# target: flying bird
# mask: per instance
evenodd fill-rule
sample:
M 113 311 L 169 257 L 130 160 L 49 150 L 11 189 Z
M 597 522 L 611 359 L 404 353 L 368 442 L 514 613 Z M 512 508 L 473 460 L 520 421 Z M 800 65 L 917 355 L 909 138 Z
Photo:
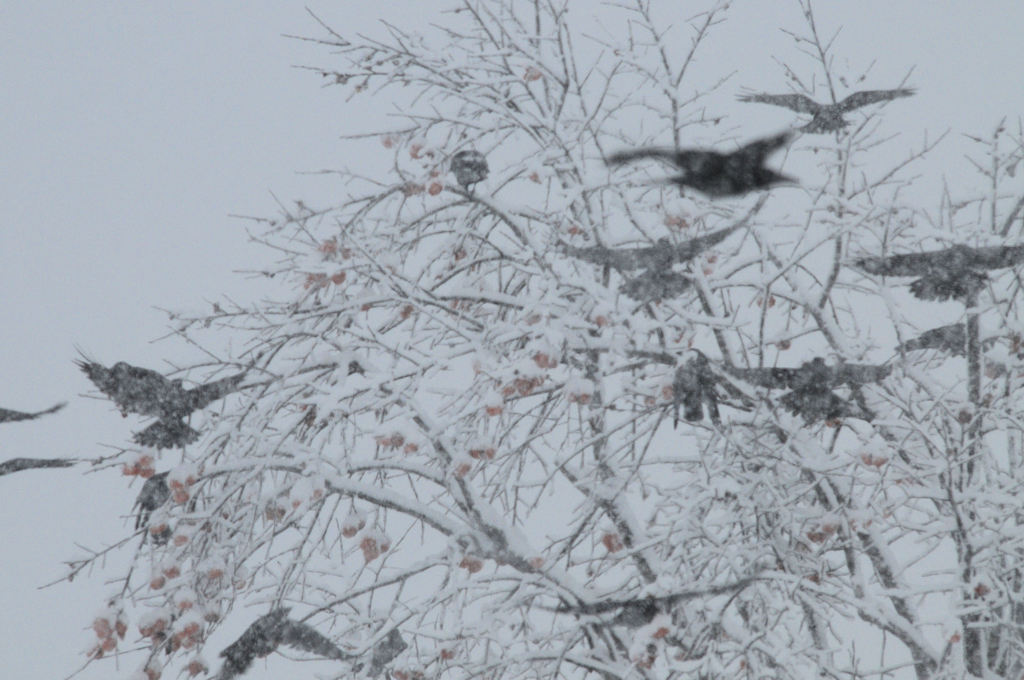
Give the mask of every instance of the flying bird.
M 584 247 L 565 246 L 565 252 L 571 256 L 597 264 L 611 267 L 621 272 L 644 268 L 648 270 L 637 276 L 626 279 L 619 289 L 622 293 L 642 302 L 648 302 L 679 296 L 692 285 L 691 277 L 670 269 L 674 264 L 688 261 L 717 244 L 745 224 L 745 219 L 736 224 L 674 245 L 666 238 L 659 239 L 655 246 L 638 248 L 610 248 L 602 246 Z
M 1011 267 L 1024 262 L 1024 246 L 996 246 L 975 248 L 964 245 L 956 245 L 945 249 L 920 253 L 901 254 L 884 257 L 867 257 L 856 260 L 854 265 L 870 274 L 892 276 L 919 277 L 909 285 L 912 294 L 921 299 L 941 301 L 951 299 L 965 300 L 982 289 L 988 279 L 986 271 L 996 269 Z
M 452 156 L 450 167 L 451 172 L 455 175 L 457 181 L 464 189 L 469 190 L 469 186 L 480 182 L 487 178 L 489 169 L 486 159 L 483 154 L 475 150 L 464 150 L 456 153 Z
M 44 415 L 55 413 L 66 406 L 66 402 L 61 402 L 47 409 L 37 412 L 28 413 L 0 408 L 0 423 L 13 422 L 36 419 Z
M 612 625 L 621 625 L 633 628 L 646 625 L 659 613 L 668 612 L 680 602 L 698 598 L 736 592 L 743 589 L 758 579 L 755 575 L 738 580 L 732 583 L 666 595 L 624 599 L 612 599 L 595 602 L 561 606 L 553 610 L 557 613 L 568 613 L 586 615 L 599 615 L 615 611 L 617 615 L 608 622 Z
M 571 256 L 597 264 L 606 265 L 621 271 L 643 268 L 652 269 L 664 268 L 676 263 L 686 262 L 721 242 L 732 233 L 744 225 L 745 221 L 674 245 L 666 238 L 660 238 L 653 247 L 613 249 L 601 246 L 589 247 L 578 247 L 566 246 L 565 251 Z
M 739 97 L 739 101 L 770 104 L 787 108 L 800 113 L 812 114 L 812 121 L 798 129 L 808 133 L 825 133 L 841 130 L 849 124 L 843 115 L 856 109 L 872 104 L 910 96 L 915 93 L 915 89 L 901 88 L 899 89 L 863 91 L 855 92 L 836 104 L 821 104 L 802 94 L 752 94 Z
M 327 658 L 341 660 L 348 659 L 353 656 L 343 651 L 329 639 L 308 625 L 288 618 L 289 608 L 277 608 L 253 622 L 236 641 L 221 651 L 220 656 L 225 659 L 217 678 L 219 680 L 230 680 L 246 672 L 257 657 L 265 657 L 278 649 L 281 644 Z
M 764 162 L 769 154 L 787 144 L 793 137 L 792 133 L 787 132 L 773 136 L 753 141 L 730 153 L 693 149 L 675 149 L 663 147 L 649 147 L 619 152 L 608 157 L 607 161 L 611 166 L 645 158 L 654 158 L 669 162 L 680 170 L 681 174 L 670 177 L 664 181 L 695 189 L 711 197 L 724 197 L 740 195 L 756 190 L 767 189 L 777 184 L 788 183 L 796 184 L 796 180 L 765 167 Z
M 137 444 L 159 448 L 172 448 L 196 441 L 199 433 L 183 421 L 188 415 L 238 390 L 245 373 L 234 375 L 189 389 L 184 388 L 180 379 L 172 380 L 155 371 L 119 362 L 109 368 L 88 359 L 75 362 L 100 390 L 114 401 L 124 415 L 134 413 L 158 418 L 157 422 L 133 436 Z
M 803 416 L 806 421 L 813 422 L 848 417 L 855 417 L 870 420 L 871 415 L 835 394 L 833 390 L 845 384 L 857 387 L 870 382 L 878 382 L 890 374 L 892 366 L 841 363 L 831 367 L 825 364 L 824 358 L 818 357 L 795 368 L 740 368 L 725 366 L 724 370 L 735 377 L 755 385 L 772 389 L 789 389 L 790 391 L 780 397 L 780 403 L 793 413 Z

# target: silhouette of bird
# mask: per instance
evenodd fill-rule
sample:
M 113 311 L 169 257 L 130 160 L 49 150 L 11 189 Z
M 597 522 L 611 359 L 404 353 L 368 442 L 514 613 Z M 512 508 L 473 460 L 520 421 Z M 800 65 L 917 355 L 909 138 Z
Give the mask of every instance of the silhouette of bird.
M 653 247 L 613 249 L 601 246 L 587 247 L 578 247 L 566 246 L 565 251 L 571 256 L 597 264 L 606 265 L 621 271 L 641 268 L 656 269 L 668 267 L 674 264 L 688 261 L 720 242 L 746 223 L 742 222 L 674 245 L 666 238 L 660 238 Z
M 666 161 L 676 166 L 682 173 L 668 178 L 664 181 L 695 189 L 711 197 L 723 197 L 739 195 L 755 190 L 766 189 L 781 183 L 796 183 L 795 179 L 783 175 L 764 166 L 766 157 L 789 142 L 793 136 L 789 131 L 781 134 L 751 142 L 730 153 L 693 149 L 674 149 L 662 147 L 650 147 L 618 152 L 608 157 L 607 162 L 613 165 L 625 163 L 644 158 L 654 158 Z
M 872 104 L 910 96 L 915 93 L 915 89 L 901 88 L 902 89 L 861 91 L 852 94 L 836 104 L 821 104 L 802 94 L 752 94 L 739 97 L 739 101 L 761 103 L 785 107 L 797 112 L 811 114 L 812 121 L 798 129 L 808 133 L 825 133 L 841 130 L 849 124 L 843 115 L 856 109 Z
M 728 227 L 674 245 L 666 238 L 659 239 L 654 247 L 631 248 L 583 247 L 564 246 L 566 253 L 574 257 L 597 264 L 611 267 L 619 271 L 627 271 L 643 268 L 649 270 L 637 276 L 626 279 L 619 289 L 622 293 L 642 302 L 649 302 L 678 296 L 692 285 L 691 277 L 672 270 L 672 265 L 690 260 L 719 243 L 746 223 L 742 221 Z
M 291 647 L 327 658 L 341 660 L 353 657 L 343 651 L 329 639 L 308 625 L 288 619 L 289 608 L 277 608 L 253 622 L 236 641 L 221 651 L 220 656 L 225 659 L 218 675 L 218 680 L 230 680 L 246 672 L 257 657 L 265 657 L 272 653 L 282 644 Z
M 483 154 L 475 150 L 464 150 L 456 153 L 452 156 L 450 167 L 451 172 L 456 176 L 456 180 L 464 189 L 469 190 L 469 186 L 480 182 L 487 178 L 489 169 L 486 159 Z
M 164 504 L 170 497 L 170 490 L 167 483 L 168 471 L 153 475 L 145 481 L 136 499 L 135 504 L 139 509 L 136 519 L 135 529 L 139 529 L 148 524 L 150 514 Z
M 680 405 L 684 406 L 684 417 L 688 422 L 702 421 L 704 413 L 703 406 L 707 404 L 712 422 L 719 422 L 718 399 L 716 391 L 716 377 L 710 367 L 710 363 L 703 353 L 697 352 L 695 356 L 677 369 L 673 383 L 673 401 L 676 423 L 678 423 Z
M 44 415 L 55 413 L 66 406 L 66 402 L 61 402 L 45 410 L 29 413 L 16 411 L 0 408 L 0 423 L 13 422 L 36 419 Z
M 1024 246 L 996 246 L 975 248 L 959 244 L 945 249 L 920 253 L 901 254 L 884 257 L 867 257 L 856 260 L 854 265 L 871 274 L 891 276 L 920 277 L 909 285 L 912 294 L 921 299 L 932 300 L 965 299 L 981 290 L 987 281 L 986 270 L 1011 267 L 1024 262 Z
M 616 599 L 603 600 L 598 602 L 559 606 L 554 611 L 558 613 L 568 613 L 586 615 L 597 615 L 615 611 L 617 615 L 607 623 L 614 625 L 621 625 L 633 628 L 646 625 L 659 613 L 668 612 L 680 602 L 702 597 L 706 597 L 735 592 L 741 590 L 757 580 L 757 576 L 750 576 L 731 583 L 661 596 L 652 596 L 640 598 Z
M 155 371 L 118 362 L 109 369 L 96 362 L 86 359 L 75 362 L 102 393 L 111 398 L 125 416 L 129 413 L 158 417 L 158 421 L 133 436 L 137 444 L 159 448 L 171 448 L 194 442 L 200 434 L 183 421 L 188 415 L 237 390 L 246 373 L 227 377 L 190 389 L 184 388 L 180 379 L 172 380 Z
M 891 373 L 891 366 L 841 363 L 830 368 L 820 356 L 795 368 L 740 368 L 725 366 L 724 370 L 735 377 L 755 385 L 772 389 L 791 389 L 780 397 L 780 403 L 793 413 L 802 416 L 809 422 L 847 417 L 855 417 L 871 420 L 871 415 L 835 394 L 833 390 L 844 384 L 857 386 L 882 380 Z

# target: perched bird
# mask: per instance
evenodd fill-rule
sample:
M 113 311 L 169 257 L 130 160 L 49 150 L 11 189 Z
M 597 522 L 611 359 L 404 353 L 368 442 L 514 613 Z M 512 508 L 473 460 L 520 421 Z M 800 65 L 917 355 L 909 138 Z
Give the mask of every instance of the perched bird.
M 230 680 L 246 672 L 257 657 L 265 657 L 275 651 L 281 644 L 332 659 L 344 660 L 353 657 L 342 650 L 329 639 L 308 625 L 288 619 L 289 608 L 277 608 L 253 622 L 236 641 L 221 651 L 220 656 L 225 659 L 218 675 L 218 680 Z
M 480 182 L 487 178 L 489 169 L 486 159 L 483 154 L 475 150 L 464 150 L 456 153 L 452 156 L 450 167 L 451 172 L 455 175 L 457 181 L 464 189 L 469 190 L 469 186 Z
M 857 386 L 882 380 L 891 373 L 891 366 L 841 363 L 832 367 L 826 365 L 823 358 L 818 357 L 795 368 L 740 368 L 725 366 L 724 370 L 735 377 L 755 385 L 772 389 L 791 389 L 780 397 L 780 403 L 793 413 L 801 415 L 809 422 L 847 417 L 870 419 L 871 415 L 835 394 L 833 390 L 845 384 Z
M 844 118 L 844 114 L 867 105 L 910 96 L 916 93 L 914 89 L 900 88 L 902 89 L 863 91 L 855 92 L 836 104 L 819 104 L 803 94 L 752 94 L 739 97 L 739 101 L 761 103 L 785 107 L 800 113 L 812 114 L 812 121 L 798 129 L 808 133 L 825 133 L 841 130 L 849 124 Z
M 662 238 L 652 247 L 614 249 L 602 246 L 586 247 L 565 246 L 566 253 L 574 257 L 597 264 L 611 267 L 619 271 L 627 271 L 644 268 L 648 271 L 626 280 L 618 290 L 631 297 L 644 303 L 678 296 L 692 285 L 691 277 L 672 270 L 674 264 L 688 261 L 717 244 L 745 224 L 745 219 L 736 224 L 674 245 L 666 238 Z
M 62 402 L 53 406 L 48 409 L 37 412 L 29 413 L 16 411 L 0 408 L 0 423 L 22 421 L 35 419 L 41 416 L 54 413 L 60 410 L 66 406 L 66 402 Z
M 871 274 L 893 276 L 920 277 L 910 284 L 910 290 L 918 298 L 928 300 L 966 299 L 981 290 L 987 281 L 986 270 L 1011 267 L 1024 262 L 1024 246 L 996 246 L 975 248 L 963 245 L 956 245 L 945 249 L 920 253 L 901 254 L 884 257 L 866 257 L 855 261 L 855 266 Z
M 619 152 L 608 157 L 607 162 L 613 165 L 625 163 L 644 158 L 654 158 L 666 161 L 676 166 L 682 174 L 666 178 L 667 182 L 693 188 L 711 197 L 722 197 L 740 195 L 755 190 L 766 189 L 781 183 L 797 183 L 794 179 L 774 171 L 764 166 L 765 159 L 769 154 L 787 144 L 793 137 L 792 133 L 787 132 L 775 136 L 753 141 L 730 153 L 692 149 L 675 149 L 660 147 L 651 147 Z
M 196 441 L 199 433 L 187 425 L 184 420 L 188 415 L 237 390 L 246 373 L 234 375 L 190 389 L 184 388 L 180 379 L 172 380 L 155 371 L 119 362 L 108 368 L 87 359 L 75 362 L 96 386 L 114 401 L 124 415 L 131 413 L 157 417 L 158 421 L 134 436 L 135 441 L 141 445 L 159 448 L 172 448 Z
M 676 423 L 678 423 L 680 403 L 684 408 L 684 417 L 688 422 L 702 421 L 704 413 L 703 406 L 707 404 L 712 422 L 719 422 L 718 399 L 716 391 L 716 378 L 710 367 L 710 363 L 703 353 L 697 352 L 695 357 L 690 359 L 677 369 L 673 382 L 673 401 Z
M 663 612 L 667 613 L 680 602 L 702 597 L 714 596 L 741 590 L 757 580 L 757 576 L 750 576 L 729 584 L 682 592 L 661 596 L 652 596 L 640 598 L 602 600 L 598 602 L 561 606 L 553 611 L 560 613 L 568 613 L 584 615 L 595 615 L 616 612 L 616 616 L 607 623 L 614 625 L 621 625 L 633 628 L 646 625 L 658 614 Z
M 164 504 L 170 497 L 170 491 L 167 481 L 168 471 L 153 475 L 145 481 L 136 499 L 135 504 L 139 509 L 136 519 L 135 529 L 139 529 L 148 524 L 150 514 Z

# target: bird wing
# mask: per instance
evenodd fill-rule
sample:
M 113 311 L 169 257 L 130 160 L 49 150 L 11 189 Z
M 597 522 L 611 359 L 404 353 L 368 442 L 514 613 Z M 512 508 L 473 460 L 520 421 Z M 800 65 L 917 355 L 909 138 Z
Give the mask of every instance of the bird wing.
M 10 410 L 0 408 L 0 423 L 8 422 L 12 422 L 35 419 L 41 416 L 54 413 L 66 406 L 66 402 L 61 402 L 45 410 L 29 413 Z
M 733 376 L 751 384 L 772 389 L 788 388 L 794 386 L 803 374 L 800 368 L 782 368 L 778 367 L 770 368 L 759 367 L 751 368 L 740 368 L 728 366 L 724 366 L 725 370 Z
M 931 273 L 936 267 L 944 264 L 951 249 L 946 250 L 918 253 L 909 253 L 893 255 L 882 257 L 871 257 L 861 258 L 853 262 L 855 266 L 871 274 L 895 276 L 921 276 Z
M 191 410 L 197 410 L 205 408 L 209 404 L 230 394 L 237 390 L 238 386 L 245 377 L 245 372 L 207 383 L 187 391 L 187 402 Z
M 831 369 L 831 382 L 833 386 L 845 383 L 853 385 L 860 385 L 871 382 L 878 382 L 888 376 L 892 370 L 892 366 L 885 364 L 881 365 L 853 364 L 842 363 Z
M 674 260 L 678 262 L 683 262 L 692 259 L 709 248 L 719 243 L 735 231 L 745 224 L 745 220 L 736 224 L 704 235 L 687 241 L 674 247 Z
M 599 246 L 580 248 L 570 246 L 566 248 L 567 254 L 596 264 L 609 266 L 618 270 L 632 270 L 649 266 L 659 252 L 664 252 L 659 249 L 650 247 L 646 248 L 615 249 Z
M 762 165 L 767 155 L 787 144 L 794 136 L 792 132 L 787 131 L 777 135 L 755 140 L 748 143 L 729 155 L 731 158 L 742 159 L 744 167 L 754 167 Z
M 637 606 L 649 603 L 654 603 L 659 605 L 672 606 L 680 602 L 701 597 L 712 596 L 733 592 L 744 588 L 757 580 L 757 576 L 750 576 L 731 583 L 684 591 L 662 596 L 624 599 L 612 599 L 596 602 L 565 606 L 555 610 L 564 613 L 571 612 L 585 614 L 599 614 L 623 608 L 629 606 Z
M 658 158 L 675 164 L 679 152 L 676 149 L 667 147 L 645 147 L 641 148 L 626 150 L 617 152 L 608 156 L 606 160 L 607 164 L 612 165 L 620 164 L 643 158 Z
M 1014 266 L 1024 261 L 1024 246 L 995 246 L 989 247 L 969 248 L 969 265 L 981 269 L 996 269 Z
M 0 476 L 28 469 L 60 467 L 69 467 L 74 465 L 78 461 L 71 459 L 43 459 L 21 458 L 12 458 L 0 464 Z
M 935 349 L 962 356 L 965 352 L 966 338 L 964 323 L 955 323 L 925 331 L 915 338 L 906 341 L 899 347 L 904 351 Z
M 870 104 L 891 100 L 902 97 L 907 97 L 915 94 L 916 90 L 908 88 L 899 88 L 901 89 L 860 91 L 852 94 L 848 96 L 837 105 L 844 113 Z
M 328 638 L 317 631 L 309 625 L 304 623 L 287 619 L 281 622 L 281 643 L 305 651 L 330 659 L 344 659 L 350 657 Z
M 110 370 L 101 364 L 84 358 L 81 360 L 74 360 L 74 362 L 87 376 L 92 383 L 103 393 L 111 396 L 115 389 L 115 385 Z
M 815 114 L 823 107 L 805 95 L 799 94 L 752 94 L 739 97 L 739 100 L 745 102 L 764 103 L 784 107 L 802 113 Z

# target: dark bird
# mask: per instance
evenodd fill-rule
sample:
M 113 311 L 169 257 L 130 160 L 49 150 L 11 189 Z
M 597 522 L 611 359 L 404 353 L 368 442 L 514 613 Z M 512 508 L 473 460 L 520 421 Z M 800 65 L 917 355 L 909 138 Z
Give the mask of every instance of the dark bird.
M 787 389 L 791 390 L 780 397 L 780 403 L 793 413 L 801 415 L 809 422 L 847 417 L 855 417 L 870 420 L 871 415 L 835 394 L 833 390 L 845 384 L 857 387 L 870 382 L 877 382 L 889 375 L 892 366 L 841 363 L 832 367 L 826 365 L 823 358 L 818 357 L 795 368 L 749 368 L 723 367 L 726 372 L 746 382 L 771 389 Z
M 692 285 L 691 277 L 670 269 L 674 264 L 688 261 L 722 241 L 732 233 L 747 223 L 745 219 L 736 224 L 674 245 L 666 238 L 659 239 L 654 247 L 630 248 L 610 248 L 602 246 L 582 247 L 565 246 L 566 253 L 574 257 L 597 264 L 611 267 L 619 271 L 628 271 L 644 268 L 648 270 L 637 276 L 626 279 L 619 290 L 630 297 L 643 302 L 655 301 L 679 296 Z
M 608 157 L 607 162 L 612 165 L 625 163 L 644 158 L 654 158 L 666 161 L 676 166 L 682 173 L 668 178 L 667 182 L 693 188 L 711 197 L 722 197 L 740 195 L 755 190 L 766 189 L 781 183 L 797 183 L 794 179 L 767 168 L 764 164 L 766 157 L 792 140 L 792 133 L 787 132 L 775 136 L 753 141 L 730 153 L 692 149 L 674 149 L 662 147 L 651 147 L 619 152 Z
M 1024 246 L 996 246 L 975 248 L 963 245 L 956 245 L 946 249 L 919 253 L 900 254 L 883 257 L 866 257 L 855 261 L 854 265 L 870 274 L 893 276 L 920 277 L 910 284 L 910 290 L 918 298 L 928 300 L 966 299 L 981 290 L 987 281 L 986 270 L 1011 267 L 1024 262 Z
M 739 97 L 739 101 L 761 103 L 785 107 L 797 112 L 812 115 L 812 121 L 798 129 L 808 133 L 825 133 L 841 130 L 849 124 L 843 115 L 856 109 L 872 104 L 910 96 L 916 93 L 914 89 L 900 88 L 902 89 L 862 91 L 851 94 L 841 101 L 833 104 L 821 104 L 801 94 L 752 94 Z
M 561 606 L 553 611 L 560 613 L 568 613 L 584 615 L 599 615 L 615 611 L 617 615 L 607 623 L 613 625 L 621 625 L 633 628 L 646 625 L 659 613 L 668 612 L 680 602 L 698 598 L 738 592 L 758 579 L 755 575 L 728 584 L 666 595 L 640 598 L 602 600 L 598 602 Z
M 134 503 L 139 508 L 136 520 L 135 528 L 139 529 L 148 524 L 150 514 L 162 506 L 170 497 L 170 491 L 167 481 L 168 472 L 164 472 L 155 474 L 145 481 Z
M 450 167 L 451 172 L 455 175 L 457 181 L 464 189 L 469 190 L 469 186 L 480 182 L 487 178 L 489 171 L 487 161 L 483 154 L 475 150 L 464 150 L 456 153 L 452 156 Z
M 45 415 L 54 413 L 60 410 L 66 406 L 66 402 L 62 402 L 53 406 L 48 409 L 37 412 L 29 413 L 16 411 L 0 408 L 0 423 L 22 421 L 35 419 Z
M 220 656 L 225 659 L 218 675 L 218 680 L 230 680 L 246 672 L 257 657 L 265 657 L 272 653 L 282 644 L 291 647 L 327 658 L 341 660 L 348 659 L 353 656 L 343 651 L 329 639 L 308 625 L 288 618 L 289 608 L 277 608 L 253 622 L 236 641 L 221 651 Z
M 674 245 L 666 238 L 659 239 L 653 247 L 615 249 L 599 246 L 582 248 L 569 246 L 565 248 L 568 255 L 597 264 L 606 265 L 618 270 L 633 270 L 641 268 L 654 269 L 666 268 L 674 264 L 689 261 L 720 242 L 745 224 L 745 220 L 741 222 Z
M 705 355 L 699 352 L 677 369 L 673 382 L 673 401 L 676 423 L 678 423 L 680 404 L 684 409 L 684 418 L 688 421 L 693 422 L 702 420 L 704 415 L 704 407 L 706 403 L 712 422 L 719 422 L 718 399 L 716 391 L 716 377 L 710 367 L 710 363 Z
M 109 369 L 88 359 L 75 362 L 96 386 L 119 407 L 123 415 L 130 413 L 157 417 L 158 421 L 133 436 L 137 444 L 159 448 L 171 448 L 194 442 L 200 434 L 183 421 L 188 415 L 237 390 L 246 373 L 227 377 L 190 389 L 184 388 L 180 379 L 172 380 L 155 371 L 119 362 Z

